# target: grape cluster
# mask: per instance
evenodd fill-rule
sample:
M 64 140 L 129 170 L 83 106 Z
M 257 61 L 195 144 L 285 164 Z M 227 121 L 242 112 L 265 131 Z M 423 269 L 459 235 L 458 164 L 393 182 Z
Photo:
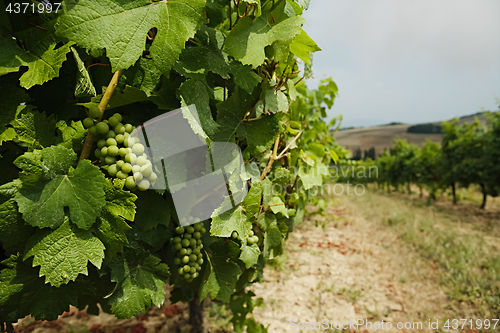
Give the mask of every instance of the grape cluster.
M 151 184 L 157 179 L 157 175 L 153 171 L 152 165 L 145 153 L 145 149 L 144 145 L 140 143 L 140 139 L 131 135 L 136 128 L 130 124 L 121 124 L 122 117 L 118 112 L 106 120 L 98 121 L 101 116 L 101 112 L 98 107 L 94 106 L 89 109 L 89 117 L 84 119 L 83 125 L 88 128 L 95 142 L 97 140 L 97 147 L 94 153 L 101 163 L 106 164 L 102 167 L 106 169 L 109 176 L 126 180 L 125 187 L 130 190 L 138 189 L 142 191 L 149 189 Z
M 251 230 L 250 230 L 246 239 L 247 243 L 247 244 L 251 245 L 257 243 L 259 240 L 258 236 L 254 235 L 254 232 Z M 233 231 L 232 236 L 233 239 L 238 239 L 239 237 L 237 232 L 235 231 Z
M 206 232 L 202 222 L 197 221 L 193 220 L 195 224 L 191 226 L 183 227 L 180 226 L 176 228 L 176 237 L 172 238 L 171 242 L 174 250 L 177 253 L 173 263 L 178 267 L 178 274 L 189 283 L 199 276 L 199 272 L 204 261 L 201 251 L 203 247 L 201 239 L 202 235 Z

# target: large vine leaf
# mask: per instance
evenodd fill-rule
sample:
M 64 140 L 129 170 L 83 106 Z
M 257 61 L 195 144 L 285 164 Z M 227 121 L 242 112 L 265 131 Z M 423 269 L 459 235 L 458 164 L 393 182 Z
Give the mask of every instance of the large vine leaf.
M 58 316 L 65 311 L 69 311 L 69 305 L 77 305 L 77 291 L 73 284 L 63 285 L 58 288 L 45 283 L 43 278 L 39 277 L 37 269 L 23 262 L 21 258 L 17 256 L 12 256 L 1 263 L 7 267 L 0 272 L 0 322 L 16 322 L 18 319 L 30 314 L 37 320 L 56 320 Z
M 293 41 L 290 45 L 290 51 L 296 55 L 296 56 L 304 61 L 308 64 L 311 64 L 311 53 L 316 52 L 321 50 L 314 40 L 309 37 L 305 31 L 301 29 L 301 32 L 295 37 Z
M 61 42 L 54 34 L 54 25 L 55 21 L 49 21 L 40 27 L 38 26 L 20 31 L 15 34 L 16 39 L 20 40 L 24 48 L 18 46 L 15 39 L 0 32 L 0 48 L 2 51 L 0 54 L 0 75 L 19 71 L 21 66 L 28 66 L 28 71 L 23 74 L 20 78 L 20 83 L 22 87 L 28 89 L 36 85 L 40 85 L 58 76 L 60 70 L 73 42 L 67 42 L 58 48 L 57 44 Z
M 35 111 L 22 114 L 20 118 L 15 119 L 12 123 L 14 129 L 17 137 L 20 141 L 28 143 L 32 149 L 38 149 L 58 143 L 58 140 L 55 134 L 55 129 L 56 121 L 54 115 L 46 116 L 45 112 L 41 113 Z
M 158 30 L 149 51 L 151 56 L 157 67 L 166 75 L 177 59 L 188 39 L 194 36 L 200 22 L 205 4 L 205 0 L 180 0 L 176 1 L 164 0 L 154 2 L 141 0 L 122 2 L 110 0 L 81 0 L 72 9 L 59 18 L 58 34 L 76 42 L 86 48 L 105 48 L 111 63 L 113 72 L 119 69 L 126 69 L 133 65 L 145 50 L 147 32 L 154 27 Z
M 244 64 L 248 64 L 258 68 L 265 60 L 265 47 L 276 41 L 283 41 L 293 39 L 301 30 L 301 25 L 305 23 L 305 19 L 300 16 L 295 16 L 284 20 L 273 26 L 270 25 L 263 16 L 253 20 L 249 17 L 245 17 L 239 20 L 228 35 L 225 46 L 225 51 L 230 55 Z
M 39 181 L 33 184 L 24 184 L 20 191 L 16 194 L 15 199 L 19 206 L 19 210 L 23 215 L 24 220 L 29 224 L 41 228 L 57 228 L 64 222 L 65 208 L 68 207 L 70 220 L 80 228 L 88 230 L 95 221 L 105 203 L 104 188 L 106 184 L 104 176 L 101 171 L 87 160 L 80 161 L 76 169 L 70 166 L 76 161 L 76 154 L 71 150 L 61 146 L 54 146 L 42 150 L 42 169 L 50 171 Z M 35 159 L 36 155 L 32 154 L 30 158 Z
M 251 245 L 242 245 L 241 249 L 241 253 L 239 259 L 243 261 L 247 269 L 254 265 L 256 263 L 261 252 L 257 244 L 253 244 Z
M 127 248 L 121 255 L 114 258 L 109 264 L 111 271 L 111 280 L 118 283 L 109 300 L 113 312 L 117 318 L 129 318 L 143 312 L 154 304 L 159 307 L 163 304 L 165 297 L 165 292 L 163 287 L 170 274 L 167 264 L 160 263 L 160 259 L 140 249 L 133 249 Z
M 174 208 L 171 203 L 164 199 L 163 196 L 153 191 L 146 191 L 138 194 L 137 205 L 137 212 L 135 222 L 139 229 L 144 231 L 148 231 L 154 228 L 160 224 L 169 227 L 171 215 Z
M 39 276 L 46 276 L 46 282 L 53 286 L 58 287 L 71 281 L 75 281 L 79 274 L 88 275 L 87 265 L 89 260 L 96 268 L 100 268 L 104 257 L 104 252 L 105 248 L 102 242 L 89 231 L 82 230 L 74 226 L 71 226 L 68 218 L 57 230 L 41 230 L 37 232 L 27 244 L 25 260 L 34 255 L 33 266 L 41 266 Z
M 237 231 L 239 235 L 247 235 L 251 228 L 252 224 L 247 215 L 244 207 L 241 205 L 235 208 L 218 215 L 218 210 L 214 211 L 212 221 L 211 227 L 210 231 L 212 236 L 223 237 L 230 237 L 233 231 Z
M 186 107 L 195 104 L 200 124 L 204 132 L 210 136 L 215 133 L 219 126 L 213 119 L 209 103 L 209 95 L 203 83 L 191 79 L 182 84 L 180 88 L 180 92 Z M 198 121 L 189 118 L 188 120 L 192 126 L 196 126 L 194 122 Z M 185 118 L 189 115 L 183 112 Z M 198 132 L 194 129 L 195 133 Z

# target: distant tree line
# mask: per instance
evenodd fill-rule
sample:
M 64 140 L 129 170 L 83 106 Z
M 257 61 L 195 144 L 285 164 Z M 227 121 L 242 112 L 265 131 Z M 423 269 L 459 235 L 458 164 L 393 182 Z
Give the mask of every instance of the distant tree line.
M 427 124 L 419 124 L 408 127 L 407 132 L 410 133 L 417 133 L 434 134 L 434 133 L 438 134 L 442 133 L 442 126 L 438 124 L 435 124 L 429 123 Z
M 467 188 L 473 184 L 479 186 L 483 195 L 481 208 L 485 208 L 487 195 L 495 197 L 500 194 L 500 113 L 487 114 L 488 126 L 484 126 L 477 120 L 471 124 L 464 123 L 459 125 L 457 119 L 442 123 L 442 140 L 441 145 L 428 139 L 421 148 L 404 140 L 396 140 L 390 151 L 385 151 L 375 160 L 369 158 L 354 167 L 358 168 L 377 167 L 379 173 L 372 173 L 370 177 L 366 177 L 365 173 L 348 173 L 341 181 L 351 180 L 355 183 L 376 183 L 379 187 L 389 191 L 393 188 L 404 191 L 405 186 L 411 194 L 411 184 L 418 185 L 422 197 L 422 189 L 426 188 L 430 194 L 430 199 L 435 199 L 438 190 L 451 189 L 454 204 L 457 204 L 457 187 Z

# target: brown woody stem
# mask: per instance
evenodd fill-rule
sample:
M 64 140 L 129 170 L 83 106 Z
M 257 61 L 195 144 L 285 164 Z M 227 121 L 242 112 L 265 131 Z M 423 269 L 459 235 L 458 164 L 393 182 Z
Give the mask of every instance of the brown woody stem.
M 261 177 L 261 182 L 265 178 L 272 165 L 277 158 L 277 151 L 279 144 L 280 136 L 278 133 L 278 136 L 275 142 L 273 152 L 271 156 L 268 164 L 264 170 L 263 171 Z
M 98 106 L 101 112 L 101 117 L 98 119 L 100 120 L 114 92 L 120 78 L 124 71 L 123 69 L 122 69 L 115 72 Z M 85 142 L 79 159 L 80 161 L 88 158 L 91 152 L 93 144 L 93 140 L 92 135 L 88 132 Z

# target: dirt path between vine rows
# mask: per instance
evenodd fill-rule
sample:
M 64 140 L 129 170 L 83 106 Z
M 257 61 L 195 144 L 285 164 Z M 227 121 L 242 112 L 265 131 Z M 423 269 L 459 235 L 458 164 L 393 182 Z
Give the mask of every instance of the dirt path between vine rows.
M 325 217 L 318 215 L 310 218 L 294 230 L 286 244 L 284 259 L 277 259 L 275 264 L 266 269 L 263 283 L 255 285 L 254 292 L 264 299 L 264 307 L 254 310 L 256 320 L 269 326 L 269 332 L 299 332 L 299 321 L 304 332 L 378 332 L 436 332 L 429 328 L 429 319 L 444 318 L 447 314 L 453 319 L 453 314 L 449 309 L 446 295 L 440 289 L 433 271 L 435 267 L 426 263 L 398 240 L 389 227 L 379 225 L 356 214 L 356 205 L 345 197 L 341 197 L 334 206 L 329 206 Z M 331 329 L 307 329 L 307 323 L 321 322 L 326 319 Z M 353 323 L 358 319 L 371 322 L 372 326 L 347 327 L 347 321 Z M 417 328 L 414 323 L 421 322 L 423 328 Z M 377 330 L 383 320 L 384 329 Z M 406 324 L 406 328 L 398 330 L 398 322 L 400 327 Z M 394 328 L 388 331 L 388 322 Z

